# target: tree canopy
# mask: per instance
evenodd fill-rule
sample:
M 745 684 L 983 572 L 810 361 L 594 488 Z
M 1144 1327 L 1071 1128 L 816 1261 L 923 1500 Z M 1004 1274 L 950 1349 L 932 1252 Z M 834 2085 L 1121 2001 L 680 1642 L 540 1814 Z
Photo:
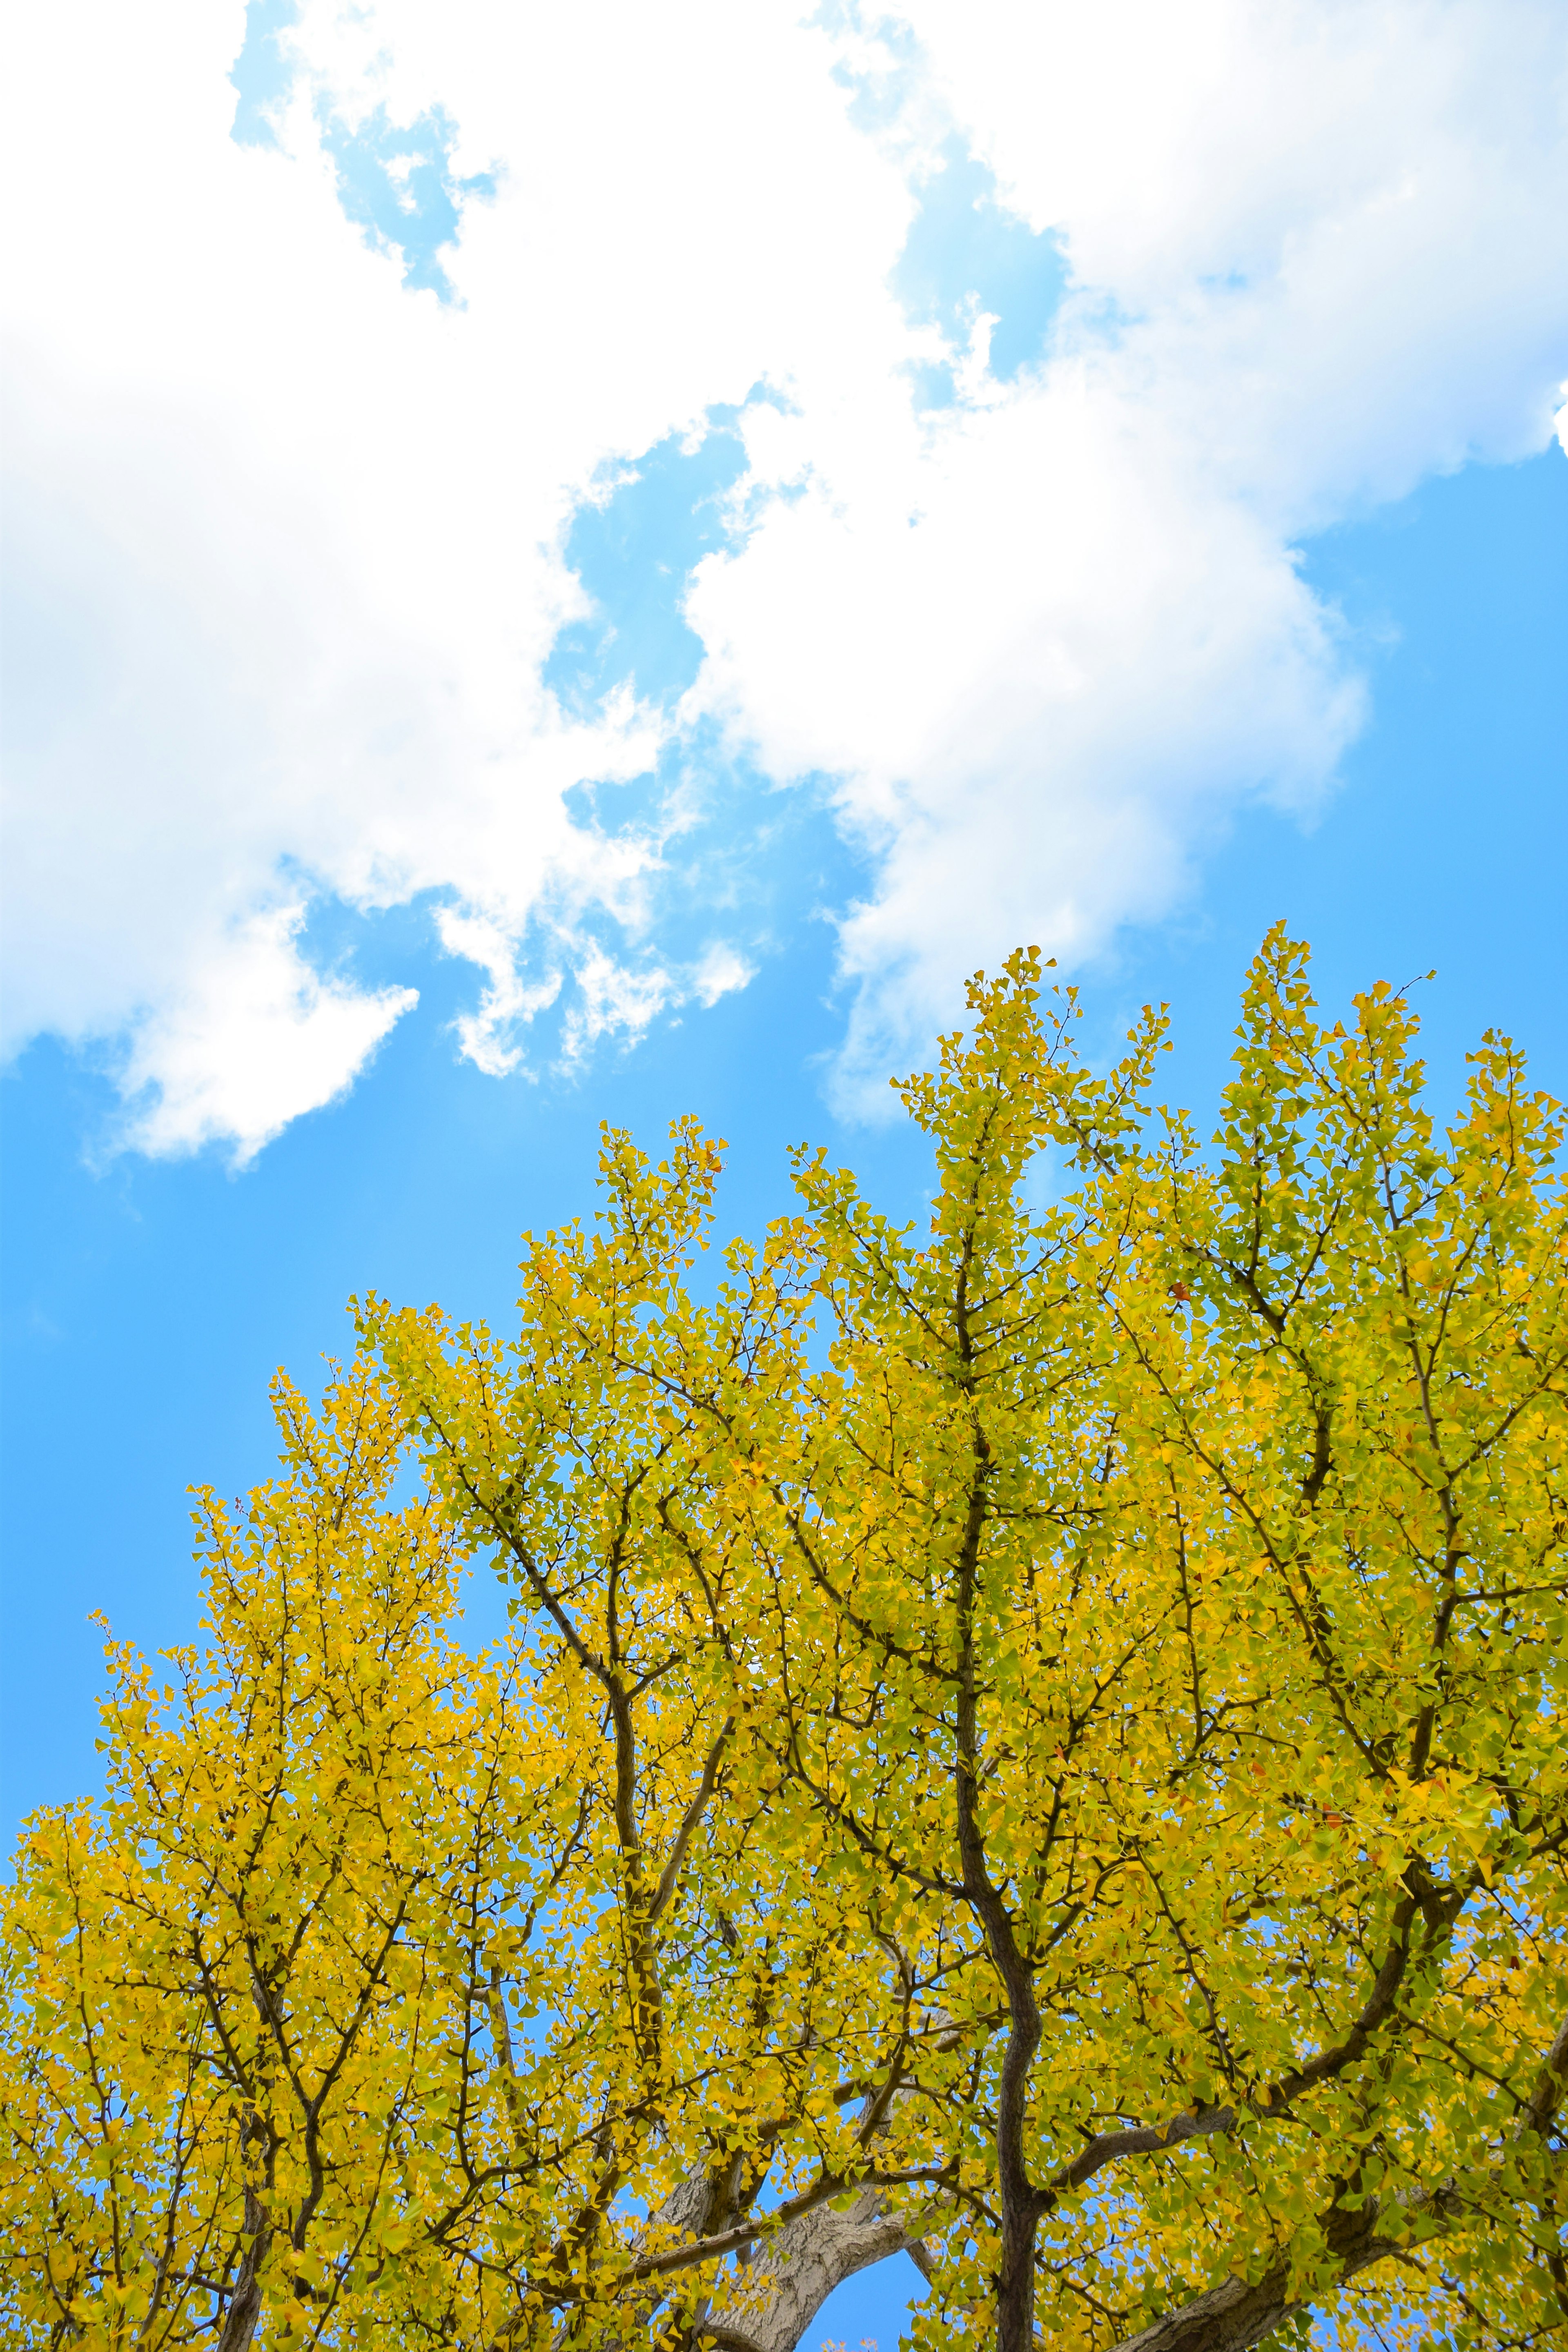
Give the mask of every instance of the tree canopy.
M 969 1023 L 900 1094 L 934 1151 L 929 1219 L 891 1222 L 820 1153 L 797 1155 L 795 1210 L 753 1244 L 712 1244 L 721 1149 L 685 1120 L 658 1162 L 607 1132 L 600 1219 L 528 1241 L 512 1332 L 362 1299 L 356 1352 L 317 1412 L 279 1376 L 282 1475 L 236 1514 L 201 1498 L 208 1643 L 152 1667 L 111 1646 L 104 1798 L 33 1817 L 6 1902 L 1 2310 L 18 2341 L 107 2348 L 305 2345 L 787 2352 L 841 2277 L 904 2248 L 930 2284 L 910 2323 L 919 2350 L 1223 2352 L 1307 2322 L 1344 2345 L 1568 2346 L 1563 2104 L 1568 2085 L 1568 1758 L 1560 1720 L 1568 1629 L 1568 1196 L 1555 1164 L 1564 1122 L 1504 1039 L 1487 1036 L 1448 1129 L 1434 1128 L 1407 1003 L 1380 985 L 1342 1024 L 1319 1017 L 1302 950 L 1276 931 L 1253 968 L 1214 1145 L 1155 1099 L 1164 1015 L 1149 1013 L 1106 1076 L 1075 1051 L 1078 1004 L 1026 950 L 971 989 Z M 462 1645 L 458 1584 L 476 1557 L 510 1580 L 512 1636 L 479 1659 Z

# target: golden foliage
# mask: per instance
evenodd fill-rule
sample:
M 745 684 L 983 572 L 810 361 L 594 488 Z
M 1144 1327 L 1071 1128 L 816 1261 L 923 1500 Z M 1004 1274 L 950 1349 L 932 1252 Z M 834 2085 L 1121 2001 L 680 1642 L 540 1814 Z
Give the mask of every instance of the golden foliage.
M 1568 1622 L 1568 1258 L 1559 1113 L 1490 1037 L 1446 1135 L 1425 1110 L 1409 1007 L 1379 987 L 1344 1026 L 1319 1021 L 1301 951 L 1276 932 L 1253 969 L 1215 1154 L 1151 1100 L 1163 1019 L 1149 1014 L 1107 1077 L 1075 1058 L 1073 992 L 1049 995 L 1032 951 L 971 990 L 971 1026 L 900 1092 L 936 1155 L 929 1231 L 892 1225 L 822 1156 L 799 1158 L 798 1208 L 702 1287 L 721 1153 L 686 1121 L 659 1165 L 608 1134 L 601 1222 L 529 1242 L 515 1335 L 364 1301 L 361 1353 L 316 1420 L 279 1385 L 288 1463 L 238 1526 L 205 1500 L 211 1649 L 163 1686 L 114 1650 L 107 1800 L 30 1823 L 7 1916 L 9 2155 L 0 2160 L 12 2310 L 28 2342 L 511 2346 L 745 2339 L 748 2253 L 793 2215 L 872 2189 L 901 2217 L 933 2280 L 916 2339 L 1105 2352 L 1158 2323 L 1163 2348 L 1246 2343 L 1308 2307 L 1344 2343 L 1568 2344 L 1562 2140 L 1568 1772 L 1560 1714 Z M 515 1641 L 475 1663 L 457 1642 L 456 1577 L 479 1549 L 513 1582 Z M 393 1479 L 411 1442 L 429 1484 L 398 1506 Z

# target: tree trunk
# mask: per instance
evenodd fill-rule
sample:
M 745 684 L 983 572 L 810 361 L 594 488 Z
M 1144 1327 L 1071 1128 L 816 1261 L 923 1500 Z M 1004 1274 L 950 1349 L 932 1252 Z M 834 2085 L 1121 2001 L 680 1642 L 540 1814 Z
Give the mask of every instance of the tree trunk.
M 889 2211 L 879 2191 L 865 2190 L 847 2212 L 816 2208 L 786 2227 L 757 2257 L 746 2277 L 707 2315 L 698 2332 L 727 2352 L 792 2352 L 828 2295 L 844 2279 L 899 2251 L 919 2252 L 919 2242 Z M 1289 2265 L 1281 2261 L 1256 2283 L 1231 2277 L 1167 2314 L 1115 2347 L 1115 2352 L 1249 2352 L 1305 2307 L 1288 2294 Z M 1341 2210 L 1327 2217 L 1329 2249 L 1339 2258 L 1339 2284 L 1396 2251 L 1392 2241 L 1378 2236 L 1376 2207 Z
M 1289 2265 L 1281 2261 L 1255 2284 L 1233 2276 L 1168 2314 L 1116 2347 L 1114 2352 L 1249 2352 L 1305 2306 L 1290 2298 L 1288 2289 Z M 1393 2242 L 1377 2235 L 1377 2206 L 1371 2202 L 1363 2210 L 1339 2210 L 1328 2215 L 1325 2229 L 1329 2248 L 1340 2263 L 1337 2285 L 1396 2251 Z M 1441 2197 L 1420 2201 L 1443 2208 Z
M 267 2210 L 247 2182 L 244 2193 L 247 2243 L 215 2352 L 248 2352 L 261 2315 L 262 2302 L 259 2274 L 272 2240 Z
M 869 2265 L 916 2244 L 878 2190 L 862 2190 L 845 2212 L 823 2205 L 800 2215 L 758 2252 L 742 2277 L 706 2315 L 700 2332 L 738 2352 L 791 2352 L 827 2297 L 842 2282 Z
M 1244 2352 L 1263 2341 L 1300 2306 L 1287 2300 L 1282 2271 L 1252 2286 L 1241 2279 L 1229 2279 L 1117 2346 L 1116 2352 Z

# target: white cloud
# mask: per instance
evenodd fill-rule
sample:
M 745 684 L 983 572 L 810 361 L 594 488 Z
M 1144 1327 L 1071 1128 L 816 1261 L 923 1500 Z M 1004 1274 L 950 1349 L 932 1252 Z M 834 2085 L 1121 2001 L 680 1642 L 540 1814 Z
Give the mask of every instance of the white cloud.
M 705 566 L 691 608 L 711 654 L 698 692 L 729 713 L 774 772 L 839 772 L 843 809 L 877 855 L 877 888 L 843 930 L 846 967 L 862 982 L 856 1053 L 877 1073 L 908 1032 L 949 1010 L 958 975 L 1026 937 L 1068 956 L 1093 950 L 1119 919 L 1160 912 L 1180 877 L 1185 848 L 1215 811 L 1255 788 L 1301 802 L 1323 783 L 1360 716 L 1361 698 L 1285 549 L 1241 505 L 1191 480 L 1192 450 L 1080 362 L 977 416 L 953 415 L 886 489 L 832 478 L 771 518 L 739 558 Z
M 730 943 L 715 942 L 710 946 L 691 972 L 690 992 L 703 1007 L 710 1008 L 724 995 L 746 987 L 755 975 L 756 967 Z
M 228 1144 L 236 1164 L 243 1165 L 295 1118 L 340 1096 L 417 993 L 410 989 L 385 989 L 373 994 L 342 986 L 310 971 L 295 946 L 306 909 L 297 905 L 254 915 L 231 935 L 210 943 L 193 985 L 166 998 L 137 1029 L 124 1076 L 126 1095 L 143 1105 L 132 1118 L 128 1138 L 149 1153 L 187 1150 L 213 1141 Z
M 878 858 L 874 888 L 844 927 L 845 966 L 861 983 L 844 1074 L 851 1091 L 952 1003 L 957 975 L 1024 937 L 1081 956 L 1121 921 L 1165 908 L 1214 823 L 1246 795 L 1304 804 L 1326 786 L 1364 708 L 1353 667 L 1295 569 L 1300 537 L 1470 457 L 1513 459 L 1545 445 L 1554 385 L 1568 366 L 1568 48 L 1562 9 L 1527 0 L 1302 5 L 1136 0 L 1114 9 L 909 0 L 936 88 L 1023 217 L 1061 240 L 1075 285 L 1043 367 L 915 433 L 894 391 L 851 384 L 826 412 L 753 421 L 755 467 L 805 493 L 770 514 L 742 552 L 706 561 L 689 606 L 710 654 L 692 703 L 722 712 L 774 773 L 826 770 Z
M 668 971 L 657 966 L 640 971 L 621 964 L 597 946 L 589 948 L 579 971 L 580 996 L 569 1010 L 563 1025 L 561 1061 L 564 1071 L 576 1070 L 603 1039 L 618 1036 L 626 1045 L 637 1043 L 661 1011 L 681 998 Z
M 238 0 L 164 0 L 151 13 L 97 5 L 16 14 L 11 45 L 8 499 L 13 542 L 5 983 L 7 1037 L 121 1038 L 145 1149 L 229 1138 L 242 1152 L 346 1082 L 406 1001 L 306 973 L 289 912 L 323 892 L 372 909 L 437 893 L 438 937 L 484 977 L 458 1045 L 498 1076 L 559 986 L 566 1060 L 742 981 L 743 956 L 655 936 L 659 877 L 683 852 L 668 812 L 614 835 L 572 814 L 571 787 L 647 770 L 665 724 L 623 693 L 584 720 L 563 716 L 540 682 L 555 631 L 584 604 L 560 555 L 563 528 L 600 472 L 767 379 L 785 399 L 746 412 L 748 541 L 702 567 L 688 604 L 709 656 L 688 711 L 716 713 L 775 776 L 826 770 L 871 866 L 842 938 L 858 999 L 851 1066 L 949 1007 L 960 972 L 1026 936 L 1078 953 L 1169 903 L 1211 827 L 1248 793 L 1300 804 L 1323 789 L 1363 709 L 1352 665 L 1294 567 L 1300 537 L 1445 467 L 1538 448 L 1568 355 L 1568 207 L 1562 12 L 1554 0 L 1137 0 L 1100 11 L 1060 1 L 909 0 L 919 54 L 883 79 L 880 128 L 858 129 L 838 68 L 889 66 L 873 31 L 832 33 L 782 0 L 499 9 L 492 0 L 305 0 L 279 152 L 236 147 L 227 73 L 244 34 Z M 907 370 L 934 344 L 899 313 L 886 285 L 913 211 L 910 177 L 955 121 L 1030 224 L 1061 238 L 1077 286 L 1045 367 L 999 386 L 970 353 L 954 410 L 918 419 Z M 454 171 L 499 174 L 444 262 L 461 301 L 445 309 L 344 218 L 318 134 L 319 104 L 348 121 L 445 108 L 459 131 Z
M 223 1024 L 196 1024 L 165 1071 L 181 1005 L 204 1000 L 217 945 L 291 891 L 334 893 L 369 908 L 433 891 L 469 923 L 491 991 L 461 1041 L 499 1070 L 540 983 L 505 958 L 542 920 L 548 963 L 576 968 L 596 920 L 641 927 L 662 821 L 614 837 L 573 817 L 563 796 L 581 781 L 633 777 L 651 763 L 660 729 L 623 695 L 584 723 L 563 718 L 539 681 L 556 628 L 584 602 L 560 558 L 561 532 L 599 469 L 746 392 L 815 333 L 841 331 L 851 365 L 877 371 L 905 333 L 891 298 L 864 299 L 897 248 L 910 202 L 901 181 L 851 126 L 825 39 L 782 6 L 507 12 L 487 5 L 305 10 L 296 40 L 307 66 L 276 152 L 230 140 L 242 9 L 187 0 L 132 13 L 104 5 L 16 16 L 11 32 L 10 265 L 6 441 L 15 673 L 8 695 L 6 1037 L 134 1038 L 131 1067 L 168 1101 L 139 1131 L 151 1146 L 201 1139 L 227 1116 L 243 1140 L 273 1118 L 271 1091 L 251 1117 L 243 1068 L 193 1075 L 198 1036 L 225 1052 Z M 342 213 L 310 110 L 323 88 L 346 113 L 379 96 L 404 118 L 443 103 L 462 130 L 458 171 L 503 165 L 496 202 L 471 209 L 449 267 L 465 308 L 404 291 L 398 257 L 372 252 Z M 591 956 L 579 1035 L 598 1034 L 605 1017 Z M 734 96 L 763 90 L 770 101 L 753 120 Z
M 715 943 L 684 973 L 655 961 L 637 967 L 622 963 L 594 944 L 580 953 L 576 971 L 577 993 L 563 1023 L 560 1070 L 568 1075 L 580 1071 L 598 1045 L 607 1039 L 617 1039 L 624 1047 L 636 1045 L 660 1014 L 694 1001 L 707 1010 L 725 995 L 749 984 L 756 968 L 729 944 Z
M 516 1033 L 557 999 L 563 982 L 558 969 L 530 986 L 518 971 L 516 938 L 495 918 L 450 905 L 437 909 L 436 919 L 440 941 L 448 953 L 467 960 L 487 973 L 488 983 L 476 1012 L 460 1015 L 456 1024 L 463 1054 L 489 1076 L 505 1076 L 519 1068 L 523 1050 Z

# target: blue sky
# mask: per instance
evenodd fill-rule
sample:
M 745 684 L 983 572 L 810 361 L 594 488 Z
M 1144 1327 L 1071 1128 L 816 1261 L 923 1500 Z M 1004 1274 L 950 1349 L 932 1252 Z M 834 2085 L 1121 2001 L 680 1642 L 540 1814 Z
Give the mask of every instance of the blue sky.
M 1067 9 L 911 7 L 905 16 L 628 11 L 607 61 L 545 12 L 251 2 L 248 13 L 172 6 L 138 39 L 106 8 L 87 44 L 36 31 L 40 148 L 68 116 L 85 184 L 45 205 L 12 296 L 4 1279 L 5 1816 L 93 1786 L 98 1608 L 149 1648 L 194 1630 L 185 1485 L 241 1488 L 270 1466 L 267 1377 L 344 1345 L 353 1289 L 505 1316 L 520 1233 L 586 1210 L 601 1118 L 653 1137 L 690 1108 L 731 1142 L 728 1222 L 750 1229 L 784 1202 L 785 1145 L 822 1139 L 896 1207 L 919 1206 L 922 1158 L 884 1110 L 886 1073 L 919 1059 L 974 965 L 1038 939 L 1084 986 L 1099 1050 L 1153 996 L 1174 1007 L 1173 1090 L 1212 1106 L 1246 960 L 1277 917 L 1313 941 L 1323 994 L 1416 975 L 1439 1097 L 1484 1027 L 1510 1030 L 1543 1083 L 1567 1095 L 1568 465 L 1550 423 L 1568 364 L 1568 202 L 1561 15 L 1544 5 L 1331 12 L 1195 8 L 1179 53 L 1156 7 L 1123 55 Z M 822 2332 L 891 2338 L 897 2294 L 886 2276 L 847 2289 Z

